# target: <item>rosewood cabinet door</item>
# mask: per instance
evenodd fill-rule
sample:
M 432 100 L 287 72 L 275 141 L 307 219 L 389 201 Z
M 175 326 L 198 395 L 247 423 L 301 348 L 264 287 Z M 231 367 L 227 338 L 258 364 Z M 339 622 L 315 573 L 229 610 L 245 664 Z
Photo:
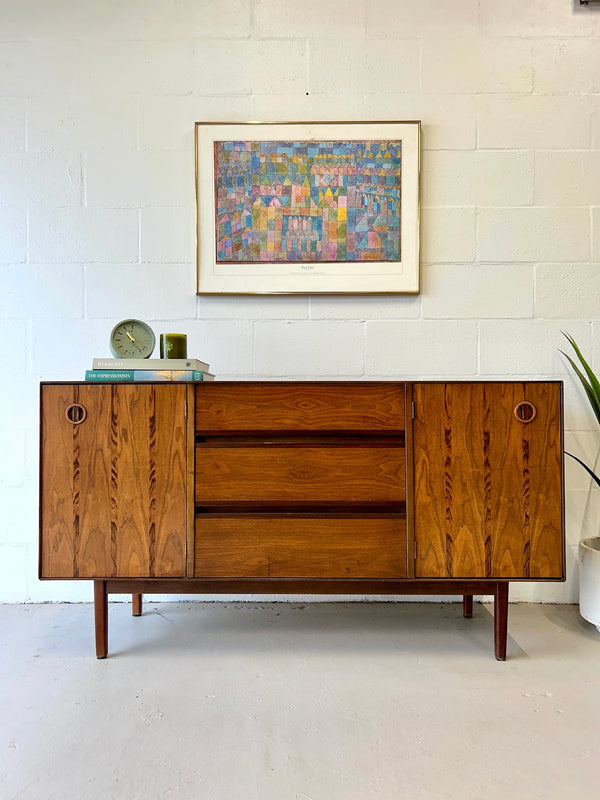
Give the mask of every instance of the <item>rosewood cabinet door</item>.
M 47 578 L 184 577 L 186 564 L 186 386 L 139 384 L 61 385 L 42 385 L 41 410 L 41 544 L 40 575 Z
M 564 571 L 563 538 L 561 387 L 560 383 L 489 383 L 415 384 L 414 454 L 415 530 L 416 547 L 415 576 L 421 578 L 520 578 L 561 579 Z

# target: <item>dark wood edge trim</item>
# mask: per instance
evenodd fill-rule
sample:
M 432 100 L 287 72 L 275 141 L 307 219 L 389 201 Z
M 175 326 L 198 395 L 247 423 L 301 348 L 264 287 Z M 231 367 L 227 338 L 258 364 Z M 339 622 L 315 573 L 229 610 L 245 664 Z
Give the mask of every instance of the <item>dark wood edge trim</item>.
M 40 384 L 39 391 L 39 403 L 38 414 L 39 418 L 38 429 L 39 432 L 38 437 L 38 505 L 38 579 L 43 580 L 43 556 L 42 551 L 44 539 L 43 534 L 42 500 L 43 492 L 43 394 L 43 388 L 44 384 Z
M 231 384 L 246 385 L 250 384 L 265 385 L 326 385 L 341 386 L 350 384 L 371 385 L 390 385 L 395 386 L 408 383 L 417 384 L 467 384 L 478 383 L 523 385 L 524 384 L 565 384 L 561 379 L 532 378 L 520 379 L 515 378 L 499 379 L 474 378 L 457 379 L 421 380 L 417 379 L 404 381 L 400 380 L 300 380 L 222 380 L 203 382 L 177 381 L 178 384 L 187 384 L 202 391 L 216 385 Z M 40 381 L 40 385 L 91 385 L 84 380 L 47 380 Z M 105 381 L 109 383 L 123 383 L 112 381 Z M 164 386 L 164 382 L 154 382 Z M 94 381 L 93 384 L 102 383 Z M 152 382 L 139 382 L 147 384 Z
M 414 510 L 414 468 L 413 445 L 413 383 L 407 383 L 405 389 L 405 488 L 407 549 L 407 577 L 411 580 L 415 575 L 415 545 Z
M 356 586 L 356 593 L 379 594 L 383 592 L 376 587 L 376 582 L 380 581 L 387 584 L 390 580 L 394 580 L 394 588 L 387 592 L 400 595 L 422 592 L 413 592 L 409 587 L 417 583 L 426 586 L 430 586 L 437 582 L 453 586 L 468 583 L 475 581 L 483 586 L 492 587 L 499 581 L 507 581 L 511 583 L 556 583 L 565 582 L 565 577 L 533 577 L 493 576 L 485 579 L 477 578 L 455 578 L 431 579 L 421 578 L 413 579 L 402 577 L 395 579 L 379 579 L 375 578 L 355 579 L 354 583 L 361 581 L 371 581 L 368 593 L 362 584 Z M 348 580 L 343 578 L 274 578 L 270 579 L 250 578 L 243 578 L 219 579 L 178 577 L 168 578 L 128 577 L 116 578 L 112 576 L 94 576 L 74 577 L 70 575 L 60 576 L 56 575 L 51 577 L 41 576 L 40 581 L 60 580 L 65 581 L 105 580 L 119 582 L 134 586 L 142 582 L 149 582 L 157 586 L 169 584 L 177 588 L 172 590 L 162 589 L 154 589 L 158 592 L 171 593 L 189 593 L 185 587 L 189 583 L 206 583 L 212 580 L 242 581 L 267 580 L 272 581 L 266 593 L 279 593 L 274 582 L 287 580 L 313 582 L 317 580 L 325 582 Z M 477 594 L 492 594 L 493 590 L 483 592 L 473 592 Z M 210 593 L 209 587 L 198 591 Z M 141 589 L 133 588 L 132 592 L 142 591 Z M 436 592 L 429 592 L 442 595 L 442 591 Z
M 562 570 L 562 580 L 566 581 L 566 512 L 565 507 L 566 499 L 565 456 L 564 423 L 564 384 L 561 380 L 559 388 L 560 398 L 559 396 L 560 412 L 560 438 L 561 460 L 561 522 L 561 548 Z
M 239 449 L 257 447 L 273 450 L 281 449 L 321 447 L 326 446 L 332 448 L 357 447 L 392 447 L 401 449 L 405 447 L 405 430 L 394 429 L 382 433 L 370 430 L 360 430 L 349 433 L 333 429 L 305 429 L 295 428 L 287 433 L 281 429 L 273 431 L 266 429 L 250 431 L 233 429 L 215 433 L 205 433 L 197 428 L 195 434 L 197 450 L 234 448 Z
M 475 580 L 471 581 L 446 579 L 440 580 L 386 580 L 308 579 L 284 578 L 272 579 L 248 578 L 226 579 L 186 579 L 182 580 L 160 579 L 110 579 L 106 580 L 108 593 L 179 594 L 315 594 L 406 595 L 495 595 L 498 584 L 497 580 Z
M 195 521 L 201 521 L 209 518 L 240 517 L 292 518 L 337 519 L 366 519 L 391 518 L 406 519 L 406 509 L 404 503 L 366 505 L 341 503 L 324 502 L 320 504 L 305 504 L 300 501 L 293 503 L 274 503 L 270 505 L 263 503 L 239 502 L 235 504 L 230 501 L 206 505 L 197 505 L 195 511 Z

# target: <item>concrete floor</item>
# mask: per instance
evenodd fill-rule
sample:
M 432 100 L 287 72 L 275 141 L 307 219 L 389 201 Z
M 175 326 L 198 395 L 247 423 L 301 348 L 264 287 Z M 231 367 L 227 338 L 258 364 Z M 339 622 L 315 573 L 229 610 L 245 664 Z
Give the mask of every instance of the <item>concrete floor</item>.
M 5 800 L 337 800 L 459 800 L 598 798 L 600 790 L 600 633 L 580 618 L 576 607 L 526 604 L 510 606 L 508 660 L 498 663 L 493 656 L 491 606 L 476 604 L 473 620 L 462 619 L 460 604 L 384 603 L 161 603 L 148 600 L 142 618 L 131 618 L 128 604 L 109 604 L 109 658 L 98 662 L 93 653 L 93 608 L 89 605 L 0 605 L 0 799 Z

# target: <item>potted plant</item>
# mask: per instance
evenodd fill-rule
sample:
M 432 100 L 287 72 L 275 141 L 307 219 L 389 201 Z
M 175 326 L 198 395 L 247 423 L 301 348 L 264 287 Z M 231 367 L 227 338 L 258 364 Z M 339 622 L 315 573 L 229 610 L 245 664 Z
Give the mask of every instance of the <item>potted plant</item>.
M 580 613 L 582 617 L 593 624 L 600 632 L 600 535 L 580 540 L 579 545 L 579 557 L 580 597 L 579 601 Z M 568 360 L 583 386 L 596 418 L 600 425 L 600 381 L 591 368 L 584 357 L 574 339 L 569 333 L 564 334 L 574 351 L 577 361 L 566 353 L 561 351 Z M 600 488 L 600 478 L 596 472 L 576 456 L 571 453 L 566 453 L 579 463 L 589 474 Z

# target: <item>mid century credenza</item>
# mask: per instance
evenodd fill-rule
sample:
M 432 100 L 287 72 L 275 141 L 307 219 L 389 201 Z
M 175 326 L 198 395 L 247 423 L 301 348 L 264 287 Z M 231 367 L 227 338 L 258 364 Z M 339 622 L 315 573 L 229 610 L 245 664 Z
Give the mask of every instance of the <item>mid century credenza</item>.
M 40 485 L 40 578 L 94 580 L 96 656 L 107 656 L 107 594 L 132 593 L 134 614 L 140 614 L 143 593 L 398 594 L 463 595 L 463 614 L 471 616 L 473 595 L 493 595 L 495 654 L 502 661 L 506 656 L 509 581 L 564 581 L 564 542 L 562 384 L 557 381 L 497 382 L 292 382 L 138 383 L 42 383 L 41 388 Z

